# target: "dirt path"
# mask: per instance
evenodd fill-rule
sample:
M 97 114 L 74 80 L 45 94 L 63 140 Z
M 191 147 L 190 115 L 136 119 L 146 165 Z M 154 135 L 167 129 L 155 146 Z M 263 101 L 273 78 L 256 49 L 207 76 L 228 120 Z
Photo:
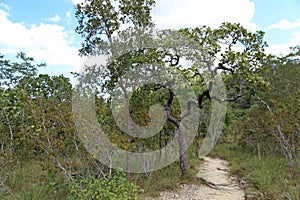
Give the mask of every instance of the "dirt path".
M 167 192 L 162 192 L 158 198 L 148 199 L 149 200 L 167 200 L 171 199 L 186 200 L 244 200 L 244 191 L 239 187 L 237 182 L 234 181 L 234 179 L 229 177 L 228 174 L 229 169 L 226 161 L 218 159 L 214 159 L 209 157 L 204 157 L 204 162 L 199 167 L 199 171 L 196 176 L 205 184 L 201 185 L 180 185 L 181 189 L 177 191 Z

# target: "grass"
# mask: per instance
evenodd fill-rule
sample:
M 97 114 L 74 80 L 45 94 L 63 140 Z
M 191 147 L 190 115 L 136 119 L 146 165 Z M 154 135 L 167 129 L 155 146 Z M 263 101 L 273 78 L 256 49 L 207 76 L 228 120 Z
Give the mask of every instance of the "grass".
M 28 160 L 24 160 L 18 164 L 16 166 L 12 171 L 2 168 L 0 171 L 0 199 L 7 200 L 15 199 L 22 200 L 32 200 L 49 199 L 54 200 L 59 199 L 66 199 L 68 194 L 67 182 L 62 178 L 63 176 L 59 169 L 50 161 L 42 160 L 44 161 L 32 159 Z M 186 174 L 182 176 L 180 168 L 179 161 L 177 161 L 169 166 L 154 172 L 149 175 L 143 174 L 132 174 L 132 181 L 139 186 L 139 188 L 144 190 L 144 192 L 139 194 L 139 200 L 147 196 L 159 196 L 160 191 L 177 189 L 180 184 L 194 182 L 196 184 L 195 175 L 198 171 L 194 168 L 200 163 L 200 159 L 196 158 L 193 146 L 189 150 L 189 162 L 191 169 Z M 2 180 L 4 184 L 1 184 Z
M 13 171 L 9 171 L 2 169 L 1 171 L 0 178 L 1 180 L 6 179 L 5 183 L 0 186 L 0 199 L 8 200 L 14 199 L 27 200 L 54 199 L 61 199 L 61 197 L 66 195 L 66 191 L 62 184 L 65 180 L 62 180 L 59 172 L 54 169 L 53 171 L 51 167 L 50 168 L 51 164 L 49 162 L 48 168 L 45 168 L 45 162 L 34 160 L 30 160 L 19 163 Z
M 139 200 L 149 196 L 156 197 L 160 194 L 161 191 L 169 191 L 178 189 L 179 185 L 183 184 L 192 183 L 196 184 L 200 182 L 195 179 L 197 173 L 196 166 L 200 164 L 200 159 L 196 157 L 194 151 L 195 151 L 193 146 L 189 148 L 189 163 L 191 167 L 186 173 L 187 174 L 182 175 L 179 163 L 179 160 L 166 167 L 162 169 L 152 172 L 151 175 L 141 174 L 134 174 L 134 181 L 139 187 L 139 188 L 143 190 L 143 193 L 139 193 Z
M 230 165 L 230 173 L 238 176 L 244 180 L 249 183 L 250 187 L 246 191 L 246 195 L 250 196 L 250 192 L 251 193 L 255 192 L 257 195 L 252 199 L 283 199 L 300 200 L 300 165 L 299 160 L 295 161 L 292 165 L 288 164 L 285 158 L 279 155 L 263 156 L 260 158 L 256 155 L 244 149 L 233 144 L 224 143 L 222 144 L 218 144 L 215 148 L 210 154 L 210 156 L 215 157 L 220 157 L 229 161 Z
M 223 158 L 230 162 L 230 173 L 239 177 L 246 181 L 250 185 L 245 192 L 249 199 L 259 199 L 263 200 L 274 199 L 300 200 L 300 160 L 295 161 L 293 165 L 289 165 L 283 157 L 275 154 L 271 156 L 262 155 L 261 159 L 255 154 L 236 145 L 228 143 L 217 144 L 209 156 Z M 8 171 L 2 168 L 0 171 L 0 183 L 7 177 L 5 184 L 0 185 L 0 199 L 6 200 L 15 199 L 27 200 L 44 199 L 67 199 L 68 190 L 62 175 L 60 171 L 49 161 L 41 161 L 33 160 L 24 161 L 16 166 L 14 170 Z M 197 173 L 196 166 L 200 164 L 200 159 L 196 158 L 194 151 L 194 147 L 189 148 L 189 161 L 191 168 L 186 174 L 182 176 L 179 164 L 179 160 L 169 166 L 149 174 L 132 174 L 132 181 L 140 187 L 144 191 L 139 193 L 139 200 L 147 196 L 158 196 L 161 191 L 172 190 L 176 190 L 180 184 L 189 183 L 197 184 L 198 183 L 195 179 L 195 174 Z

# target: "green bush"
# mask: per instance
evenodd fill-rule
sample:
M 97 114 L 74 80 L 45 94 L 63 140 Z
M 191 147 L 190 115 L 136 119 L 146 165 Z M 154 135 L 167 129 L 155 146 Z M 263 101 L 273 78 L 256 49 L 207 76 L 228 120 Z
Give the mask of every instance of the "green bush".
M 68 196 L 68 200 L 88 200 L 86 199 L 93 200 L 137 200 L 137 186 L 132 183 L 128 182 L 125 177 L 124 173 L 118 173 L 113 175 L 109 175 L 107 179 L 102 178 L 98 179 L 93 176 L 88 176 L 85 178 L 80 180 L 78 179 L 70 183 L 70 195 Z

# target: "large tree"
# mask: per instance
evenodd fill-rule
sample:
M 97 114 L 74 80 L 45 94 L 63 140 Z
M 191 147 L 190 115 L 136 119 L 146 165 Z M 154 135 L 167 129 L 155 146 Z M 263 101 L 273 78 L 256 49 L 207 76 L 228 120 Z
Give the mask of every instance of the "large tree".
M 164 107 L 166 116 L 169 122 L 175 125 L 179 131 L 180 162 L 183 173 L 189 168 L 186 147 L 186 135 L 182 121 L 191 114 L 191 110 L 204 109 L 205 98 L 215 104 L 224 105 L 225 102 L 238 100 L 246 90 L 254 94 L 259 87 L 268 87 L 268 82 L 262 78 L 262 73 L 270 63 L 272 57 L 263 52 L 266 45 L 263 39 L 264 33 L 260 31 L 252 32 L 246 29 L 239 24 L 224 23 L 216 29 L 204 26 L 192 29 L 170 30 L 158 31 L 155 36 L 151 35 L 153 26 L 150 13 L 155 1 L 118 1 L 113 3 L 107 0 L 87 0 L 84 4 L 78 5 L 76 14 L 79 24 L 76 30 L 85 40 L 80 51 L 83 55 L 93 55 L 106 54 L 110 57 L 106 66 L 90 68 L 84 72 L 91 72 L 105 75 L 99 84 L 109 93 L 117 85 L 121 83 L 127 83 L 129 79 L 125 80 L 124 76 L 130 70 L 137 74 L 147 74 L 139 67 L 146 63 L 153 69 L 157 70 L 153 65 L 166 65 L 175 72 L 186 78 L 193 86 L 198 96 L 186 100 L 184 111 L 176 112 L 178 106 L 175 102 L 174 82 L 168 81 L 153 86 L 152 91 L 164 90 L 167 94 Z M 206 141 L 211 143 L 210 148 L 200 152 L 200 135 L 201 131 L 199 127 L 197 141 L 197 151 L 198 155 L 206 153 L 215 144 L 218 134 L 211 130 L 212 134 L 210 140 Z M 217 95 L 218 89 L 216 82 L 221 75 L 227 88 L 227 97 L 221 98 Z M 131 118 L 134 111 L 130 111 L 129 96 L 123 86 L 123 95 L 125 95 L 127 118 Z M 185 60 L 192 61 L 187 64 L 182 64 Z M 128 142 L 133 143 L 132 139 L 129 135 Z M 131 92 L 139 88 L 132 87 Z

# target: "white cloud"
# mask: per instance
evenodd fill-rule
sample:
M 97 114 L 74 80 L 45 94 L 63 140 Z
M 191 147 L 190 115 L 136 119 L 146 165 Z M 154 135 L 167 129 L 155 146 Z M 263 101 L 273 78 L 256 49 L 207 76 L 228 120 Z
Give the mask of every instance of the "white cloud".
M 50 20 L 50 21 L 55 23 L 60 21 L 61 19 L 61 17 L 57 14 L 56 14 L 48 20 Z
M 0 3 L 0 16 L 9 16 L 8 10 L 10 10 L 10 7 L 8 5 L 1 2 Z
M 175 28 L 192 27 L 196 27 L 202 25 L 208 25 L 214 27 L 219 26 L 223 22 L 235 22 L 240 23 L 247 28 L 251 30 L 257 30 L 257 25 L 250 21 L 254 18 L 255 7 L 254 3 L 249 0 L 208 0 L 158 0 L 154 9 L 154 19 L 159 28 Z
M 0 16 L 4 16 L 8 17 L 9 15 L 9 13 L 7 11 L 0 9 Z
M 294 37 L 291 38 L 288 43 L 282 44 L 275 44 L 271 45 L 266 49 L 266 53 L 271 53 L 278 56 L 283 55 L 288 55 L 286 54 L 290 53 L 290 47 L 293 47 L 297 45 L 300 45 L 300 32 L 296 32 L 298 33 L 295 33 Z
M 268 30 L 274 29 L 278 28 L 276 29 L 282 29 L 284 30 L 296 28 L 300 27 L 300 18 L 298 19 L 294 22 L 288 21 L 290 20 L 283 19 L 278 22 L 267 27 Z
M 77 47 L 73 46 L 74 32 L 72 31 L 69 32 L 65 30 L 63 26 L 56 25 L 52 24 L 44 24 L 27 26 L 21 23 L 15 22 L 10 21 L 8 17 L 0 14 L 0 33 L 1 31 L 0 40 L 0 52 L 4 54 L 15 54 L 21 51 L 25 52 L 29 56 L 33 57 L 36 61 L 41 62 L 45 62 L 49 66 L 60 66 L 73 67 L 74 70 L 78 70 L 83 62 L 84 59 L 78 56 L 78 51 Z
M 84 3 L 85 0 L 72 0 L 73 4 L 76 5 L 82 3 Z
M 0 2 L 0 8 L 2 8 L 6 10 L 10 10 L 10 8 L 7 4 Z

